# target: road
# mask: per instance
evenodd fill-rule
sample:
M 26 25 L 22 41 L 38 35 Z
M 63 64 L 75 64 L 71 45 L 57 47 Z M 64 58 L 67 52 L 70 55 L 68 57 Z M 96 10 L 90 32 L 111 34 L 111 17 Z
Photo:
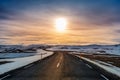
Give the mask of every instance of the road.
M 105 77 L 96 71 L 90 66 L 89 65 L 84 63 L 82 60 L 77 57 L 67 53 L 68 52 L 55 52 L 55 54 L 50 57 L 49 57 L 38 62 L 27 66 L 21 69 L 15 71 L 10 74 L 6 77 L 5 76 L 4 80 L 106 80 Z

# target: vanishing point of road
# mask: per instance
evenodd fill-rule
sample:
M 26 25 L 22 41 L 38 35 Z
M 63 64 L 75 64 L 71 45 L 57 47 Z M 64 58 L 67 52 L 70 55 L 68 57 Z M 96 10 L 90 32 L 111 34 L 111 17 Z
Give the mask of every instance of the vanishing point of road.
M 60 51 L 56 52 L 51 56 L 37 62 L 29 65 L 13 72 L 11 73 L 9 77 L 8 77 L 3 80 L 107 80 L 103 77 L 105 76 L 101 76 L 100 73 L 99 73 L 90 66 L 82 61 L 81 59 L 71 54 L 68 54 L 68 52 L 58 52 Z

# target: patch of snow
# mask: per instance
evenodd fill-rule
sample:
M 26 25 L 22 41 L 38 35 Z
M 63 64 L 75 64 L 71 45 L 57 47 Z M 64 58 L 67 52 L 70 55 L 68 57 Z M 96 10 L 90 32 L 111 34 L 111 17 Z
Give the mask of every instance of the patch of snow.
M 57 50 L 64 51 L 74 51 L 79 52 L 92 53 L 105 54 L 109 54 L 120 55 L 120 45 L 89 45 L 85 46 L 64 46 L 64 47 L 62 46 L 58 47 L 60 46 L 56 47 L 55 47 L 48 49 L 50 50 L 59 51 Z
M 82 57 L 78 56 L 79 57 L 87 61 L 96 65 L 109 72 L 119 77 L 120 77 L 120 68 L 107 63 L 100 61 L 93 61 L 87 58 Z
M 6 58 L 14 58 L 25 57 L 32 56 L 36 54 L 37 53 L 0 53 L 0 58 L 3 58 L 1 59 Z
M 4 65 L 0 65 L 0 75 L 15 69 L 17 69 L 26 65 L 30 64 L 44 58 L 53 54 L 53 52 L 43 51 L 45 50 L 39 50 L 38 54 L 37 52 L 38 55 L 31 56 L 27 57 L 20 58 L 6 59 L 0 59 L 0 61 L 12 61 L 14 62 L 3 64 Z M 23 54 L 22 54 L 23 56 L 27 54 Z M 42 53 L 42 58 L 41 57 L 40 53 L 41 55 Z M 26 53 L 28 54 L 30 53 Z M 12 57 L 13 57 L 13 56 L 12 55 Z

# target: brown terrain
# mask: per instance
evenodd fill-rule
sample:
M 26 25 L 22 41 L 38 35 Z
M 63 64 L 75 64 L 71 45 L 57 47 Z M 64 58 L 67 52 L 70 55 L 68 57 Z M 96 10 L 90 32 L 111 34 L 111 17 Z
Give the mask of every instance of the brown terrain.
M 10 63 L 12 61 L 0 61 L 0 65 L 3 64 Z
M 105 62 L 111 64 L 115 66 L 120 67 L 120 56 L 116 56 L 104 54 L 80 54 L 80 56 L 91 59 L 92 60 L 97 60 Z

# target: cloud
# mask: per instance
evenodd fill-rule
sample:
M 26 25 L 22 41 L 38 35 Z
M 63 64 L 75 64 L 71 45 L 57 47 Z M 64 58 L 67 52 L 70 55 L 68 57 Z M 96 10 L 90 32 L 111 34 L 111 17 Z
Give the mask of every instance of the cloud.
M 84 11 L 85 9 L 85 15 L 88 20 L 93 24 L 102 25 L 109 25 L 113 24 L 118 23 L 120 22 L 120 18 L 119 13 L 120 15 L 120 8 L 119 10 L 120 6 L 120 1 L 119 0 L 115 0 L 105 1 L 107 0 L 103 1 L 104 0 L 100 1 L 99 1 L 95 3 L 94 1 L 93 3 L 88 5 L 88 7 L 86 4 Z
M 1 38 L 0 39 L 1 40 L 5 40 L 6 39 L 6 40 L 11 38 Z
M 116 38 L 117 39 L 113 39 L 113 41 L 119 44 L 120 43 L 120 39 Z
M 120 34 L 120 30 L 119 30 L 114 31 Z
M 120 0 L 93 0 L 44 0 L 29 0 L 29 2 L 25 0 L 22 0 L 18 2 L 18 0 L 2 0 L 1 2 L 0 0 L 0 5 L 4 3 L 4 6 L 0 6 L 0 41 L 8 42 L 17 43 L 24 43 L 36 42 L 57 43 L 60 41 L 62 43 L 74 43 L 78 44 L 85 43 L 109 43 L 116 42 L 116 40 L 119 40 L 119 37 L 114 34 L 119 34 L 120 32 L 113 24 L 120 23 L 120 15 L 119 17 L 120 11 Z M 60 17 L 58 16 L 62 16 L 68 19 L 68 31 L 67 36 L 65 33 L 63 36 L 59 35 L 54 30 L 54 18 Z M 119 27 L 118 25 L 115 26 Z M 113 27 L 108 27 L 111 26 Z
M 0 20 L 11 20 L 15 19 L 18 14 L 20 14 L 16 11 L 12 10 L 7 7 L 5 7 L 1 5 L 0 6 Z

